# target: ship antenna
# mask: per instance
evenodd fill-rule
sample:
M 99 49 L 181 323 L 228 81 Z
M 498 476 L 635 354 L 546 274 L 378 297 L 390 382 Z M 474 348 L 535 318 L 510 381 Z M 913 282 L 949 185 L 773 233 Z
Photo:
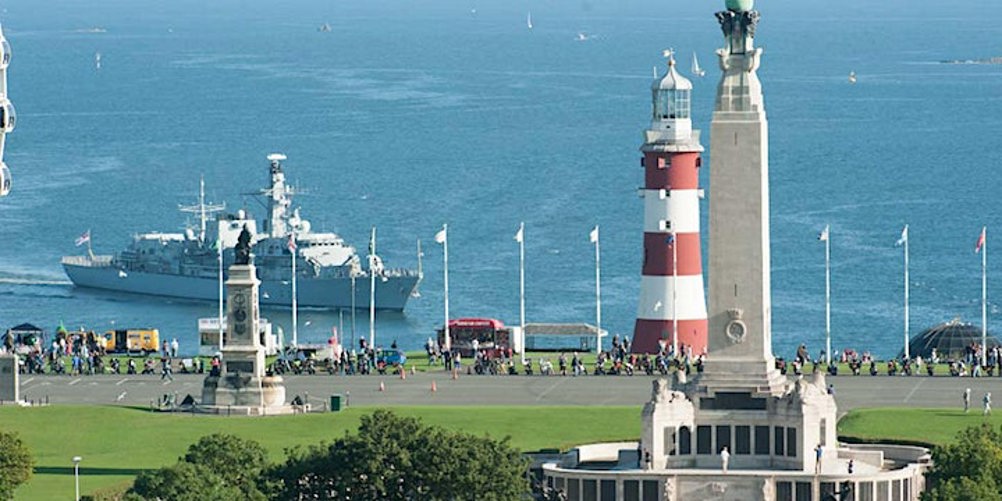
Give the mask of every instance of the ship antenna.
M 200 179 L 198 203 L 194 205 L 179 205 L 180 212 L 199 214 L 200 224 L 199 242 L 204 243 L 206 234 L 208 215 L 225 210 L 225 204 L 207 204 L 205 201 L 205 191 L 204 174 Z

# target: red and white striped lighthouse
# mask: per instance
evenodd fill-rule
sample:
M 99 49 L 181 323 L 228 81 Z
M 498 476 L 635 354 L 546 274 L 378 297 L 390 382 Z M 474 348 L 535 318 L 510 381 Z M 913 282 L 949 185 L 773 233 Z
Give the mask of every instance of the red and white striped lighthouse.
M 693 354 L 705 353 L 707 345 L 707 313 L 702 272 L 699 205 L 702 193 L 698 185 L 698 176 L 703 148 L 699 141 L 699 130 L 693 130 L 690 116 L 692 83 L 678 73 L 671 51 L 664 51 L 668 61 L 667 73 L 653 82 L 653 118 L 642 145 L 645 184 L 640 193 L 644 201 L 644 226 L 642 275 L 637 317 L 631 349 L 637 353 L 655 353 L 663 347 L 675 347 L 682 353 L 691 348 Z

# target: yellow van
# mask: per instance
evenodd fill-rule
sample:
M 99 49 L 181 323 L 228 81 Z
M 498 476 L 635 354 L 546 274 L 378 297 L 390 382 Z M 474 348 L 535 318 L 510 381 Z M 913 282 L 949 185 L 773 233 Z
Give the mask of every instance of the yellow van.
M 108 353 L 148 354 L 157 352 L 159 348 L 159 333 L 157 329 L 126 329 L 124 330 L 110 330 L 105 332 L 103 338 L 105 349 Z

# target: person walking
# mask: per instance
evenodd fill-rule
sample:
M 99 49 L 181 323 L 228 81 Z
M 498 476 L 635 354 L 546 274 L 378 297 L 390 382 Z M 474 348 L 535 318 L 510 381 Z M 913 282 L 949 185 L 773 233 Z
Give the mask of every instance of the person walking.
M 170 381 L 174 380 L 172 373 L 171 363 L 171 359 L 168 357 L 162 357 L 161 362 L 161 380 L 167 379 Z
M 816 475 L 820 474 L 823 454 L 823 447 L 820 443 L 816 446 L 815 451 L 816 460 L 815 467 L 815 473 Z
M 971 399 L 971 389 L 967 387 L 964 391 L 963 396 L 964 414 L 968 413 L 969 411 Z
M 730 455 L 729 451 L 727 446 L 725 446 L 720 450 L 720 455 L 722 468 L 722 472 L 726 474 L 728 471 L 728 467 Z
M 991 392 L 986 392 L 983 398 L 983 415 L 991 415 Z

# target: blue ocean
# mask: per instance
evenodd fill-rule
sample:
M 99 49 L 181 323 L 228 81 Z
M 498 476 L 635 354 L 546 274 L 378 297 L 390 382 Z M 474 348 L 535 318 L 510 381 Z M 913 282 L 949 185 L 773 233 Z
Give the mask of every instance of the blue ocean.
M 337 232 L 363 252 L 371 225 L 378 228 L 380 250 L 388 266 L 416 267 L 416 240 L 423 242 L 425 279 L 404 314 L 379 313 L 376 324 L 377 343 L 417 349 L 443 321 L 442 249 L 431 239 L 444 222 L 449 224 L 451 314 L 518 321 L 518 224 L 525 221 L 527 318 L 536 322 L 594 322 L 594 254 L 588 231 L 601 226 L 603 327 L 629 336 L 635 319 L 642 249 L 640 141 L 649 120 L 651 67 L 663 67 L 662 49 L 675 48 L 686 71 L 693 52 L 708 72 L 695 80 L 693 113 L 706 147 L 718 72 L 714 52 L 723 39 L 713 14 L 724 2 L 667 0 L 566 0 L 294 1 L 10 0 L 3 2 L 0 20 L 14 50 L 8 89 L 18 111 L 17 128 L 7 139 L 6 161 L 14 173 L 14 191 L 0 202 L 0 328 L 30 321 L 51 331 L 60 323 L 100 330 L 151 325 L 180 340 L 183 352 L 195 351 L 198 318 L 215 316 L 216 305 L 75 289 L 61 271 L 60 256 L 84 252 L 73 240 L 89 228 L 95 253 L 108 254 L 123 248 L 137 232 L 183 230 L 185 221 L 177 206 L 194 202 L 203 175 L 210 199 L 265 215 L 250 193 L 267 184 L 267 153 L 284 152 L 287 175 L 305 192 L 296 201 L 316 229 Z M 1002 322 L 1002 261 L 993 257 L 994 230 L 1002 223 L 996 200 L 1002 176 L 1002 66 L 940 63 L 1002 55 L 1001 28 L 980 2 L 882 1 L 811 2 L 778 0 L 758 2 L 762 17 L 755 43 L 766 50 L 760 73 L 770 122 L 774 350 L 789 357 L 801 342 L 815 353 L 825 344 L 824 249 L 817 232 L 831 224 L 833 345 L 893 357 L 903 345 L 903 250 L 894 246 L 904 224 L 910 224 L 912 332 L 956 317 L 981 324 L 981 259 L 973 250 L 982 225 L 988 225 L 989 329 Z M 300 311 L 300 339 L 320 343 L 341 320 L 336 312 Z M 264 311 L 264 315 L 290 333 L 291 309 Z M 368 332 L 367 314 L 359 312 L 357 335 Z M 707 182 L 713 159 L 706 154 L 703 187 Z M 353 328 L 344 315 L 345 338 Z

